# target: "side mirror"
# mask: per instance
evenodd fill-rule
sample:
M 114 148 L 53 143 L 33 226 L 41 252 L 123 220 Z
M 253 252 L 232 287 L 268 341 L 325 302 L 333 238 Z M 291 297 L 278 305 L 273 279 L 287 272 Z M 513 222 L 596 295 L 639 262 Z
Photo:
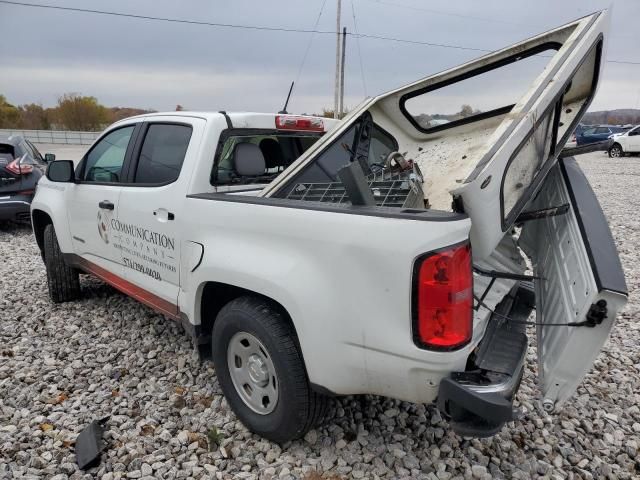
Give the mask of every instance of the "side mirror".
M 72 161 L 68 160 L 62 160 L 58 161 L 54 161 L 48 164 L 46 175 L 47 179 L 53 182 L 71 183 L 75 183 L 75 178 L 74 165 Z
M 51 153 L 45 153 L 44 158 L 45 162 L 50 163 L 56 160 L 56 155 Z

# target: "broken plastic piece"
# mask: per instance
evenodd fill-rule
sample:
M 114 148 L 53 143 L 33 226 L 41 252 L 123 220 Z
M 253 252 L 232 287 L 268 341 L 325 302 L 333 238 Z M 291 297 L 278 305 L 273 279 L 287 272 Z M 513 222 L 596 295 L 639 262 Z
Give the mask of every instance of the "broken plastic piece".
M 75 445 L 76 460 L 79 467 L 82 471 L 97 466 L 100 462 L 100 458 L 103 448 L 103 435 L 106 429 L 105 426 L 109 416 L 99 420 L 94 420 L 86 427 L 81 431 L 76 440 Z

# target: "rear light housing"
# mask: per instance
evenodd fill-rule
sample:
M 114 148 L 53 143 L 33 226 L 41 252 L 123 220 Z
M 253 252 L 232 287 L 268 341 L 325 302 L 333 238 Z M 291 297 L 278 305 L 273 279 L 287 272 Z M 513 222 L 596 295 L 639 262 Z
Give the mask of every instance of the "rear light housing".
M 278 115 L 275 119 L 275 124 L 277 129 L 284 130 L 310 131 L 319 132 L 324 132 L 324 123 L 322 119 L 313 117 L 306 117 L 290 115 Z
M 473 278 L 471 248 L 468 242 L 427 253 L 418 258 L 414 264 L 413 275 L 412 309 L 414 342 L 418 347 L 432 350 L 449 351 L 461 348 L 471 341 L 473 330 Z
M 23 163 L 22 161 L 24 157 L 16 159 L 11 162 L 7 165 L 5 167 L 6 170 L 15 175 L 24 175 L 33 172 L 33 165 Z

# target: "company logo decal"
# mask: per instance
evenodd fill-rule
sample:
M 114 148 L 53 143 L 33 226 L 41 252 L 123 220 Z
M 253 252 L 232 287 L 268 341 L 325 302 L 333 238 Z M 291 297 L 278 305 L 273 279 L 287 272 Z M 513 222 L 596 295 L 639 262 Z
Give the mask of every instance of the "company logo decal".
M 112 217 L 112 212 L 99 210 L 98 215 L 98 231 L 105 244 L 111 244 L 115 248 L 119 250 L 125 267 L 134 270 L 158 281 L 162 281 L 164 277 L 175 278 L 177 274 L 175 244 L 175 238 L 140 225 L 124 222 Z
M 109 244 L 110 233 L 112 216 L 112 212 L 110 211 L 100 209 L 98 210 L 97 219 L 98 232 L 101 238 L 105 244 Z

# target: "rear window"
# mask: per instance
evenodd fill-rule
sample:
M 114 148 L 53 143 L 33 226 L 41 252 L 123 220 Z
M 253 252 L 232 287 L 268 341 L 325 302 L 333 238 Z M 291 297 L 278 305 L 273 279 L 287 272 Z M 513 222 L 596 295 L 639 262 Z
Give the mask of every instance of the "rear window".
M 396 139 L 373 122 L 371 115 L 366 113 L 340 136 L 301 171 L 276 193 L 276 197 L 286 198 L 297 185 L 303 183 L 329 183 L 338 181 L 338 171 L 353 161 L 360 161 L 364 172 L 367 175 L 380 170 L 391 153 L 398 150 L 398 144 Z
M 221 147 L 219 147 L 210 180 L 212 185 L 237 185 L 257 183 L 268 183 L 272 181 L 320 138 L 321 133 L 284 133 L 280 131 L 252 131 L 232 130 L 225 136 Z M 264 159 L 264 168 L 254 172 L 250 175 L 244 175 L 236 167 L 237 145 L 247 143 L 254 145 L 252 151 L 259 152 Z

